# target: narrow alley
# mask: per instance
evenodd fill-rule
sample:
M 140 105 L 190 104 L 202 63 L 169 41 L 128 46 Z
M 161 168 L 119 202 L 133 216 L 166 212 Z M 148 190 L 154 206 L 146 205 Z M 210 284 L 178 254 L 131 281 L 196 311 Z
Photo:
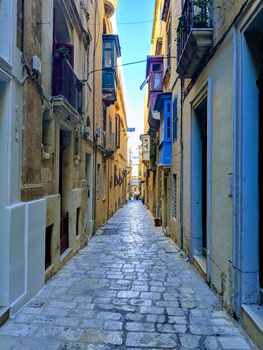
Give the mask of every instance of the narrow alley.
M 155 227 L 152 215 L 140 201 L 130 201 L 113 216 L 97 233 L 89 242 L 87 246 L 78 253 L 55 275 L 47 283 L 42 291 L 28 304 L 0 328 L 0 350 L 78 350 L 139 349 L 143 348 L 154 349 L 256 349 L 239 326 L 224 310 L 213 293 L 184 256 L 180 254 L 173 241 L 164 236 L 162 229 Z

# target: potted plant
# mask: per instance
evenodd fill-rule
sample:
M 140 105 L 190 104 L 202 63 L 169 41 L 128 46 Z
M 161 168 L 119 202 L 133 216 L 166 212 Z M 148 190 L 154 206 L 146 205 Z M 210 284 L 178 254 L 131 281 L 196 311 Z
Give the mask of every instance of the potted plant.
M 70 60 L 70 50 L 66 47 L 62 46 L 56 49 L 56 54 L 57 58 L 62 58 L 60 57 L 67 59 L 69 62 Z
M 181 16 L 179 19 L 179 21 L 177 29 L 177 37 L 180 37 L 182 33 L 184 33 L 186 31 L 187 23 L 185 16 Z
M 210 10 L 209 6 L 210 0 L 195 0 L 194 3 L 194 12 L 193 23 L 194 27 L 201 28 L 207 27 L 208 25 L 208 21 L 210 17 Z

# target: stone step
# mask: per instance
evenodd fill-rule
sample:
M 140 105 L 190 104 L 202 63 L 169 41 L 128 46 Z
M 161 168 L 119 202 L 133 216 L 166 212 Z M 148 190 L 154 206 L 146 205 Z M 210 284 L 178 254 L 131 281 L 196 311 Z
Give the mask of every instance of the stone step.
M 0 326 L 1 326 L 8 320 L 10 312 L 10 308 L 8 307 L 0 307 Z
M 257 305 L 242 305 L 242 316 L 243 324 L 244 328 L 253 341 L 258 345 L 259 349 L 262 349 L 263 339 L 263 306 Z

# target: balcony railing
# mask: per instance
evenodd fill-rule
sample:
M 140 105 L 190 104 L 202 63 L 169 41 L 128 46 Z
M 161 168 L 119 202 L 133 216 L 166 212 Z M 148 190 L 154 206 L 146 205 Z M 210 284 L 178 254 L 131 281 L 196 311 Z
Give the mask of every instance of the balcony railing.
M 210 0 L 186 0 L 183 9 L 181 17 L 179 19 L 179 23 L 177 29 L 177 55 L 178 65 L 179 65 L 185 50 L 188 49 L 189 58 L 193 53 L 191 50 L 195 49 L 196 56 L 200 57 L 203 58 L 203 52 L 207 51 L 208 48 L 211 47 L 212 41 L 212 26 L 211 15 L 212 9 Z M 199 48 L 201 48 L 201 57 L 199 52 L 198 51 Z M 188 58 L 187 58 L 187 62 L 189 65 Z M 189 49 L 188 46 L 188 42 L 189 44 Z M 185 62 L 182 63 L 185 65 Z M 193 55 L 192 58 L 193 61 Z
M 82 84 L 74 72 L 70 64 L 67 59 L 60 55 L 56 56 L 58 57 L 54 56 L 53 61 L 53 93 L 52 91 L 53 96 L 57 96 L 62 95 L 76 111 L 80 114 L 82 114 Z

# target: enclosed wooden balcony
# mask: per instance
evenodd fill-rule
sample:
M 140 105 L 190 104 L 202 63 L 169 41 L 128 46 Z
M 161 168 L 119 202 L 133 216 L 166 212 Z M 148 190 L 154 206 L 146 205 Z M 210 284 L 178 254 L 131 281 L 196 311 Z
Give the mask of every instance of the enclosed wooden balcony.
M 192 78 L 208 52 L 212 45 L 213 39 L 213 31 L 211 17 L 212 12 L 211 1 L 209 0 L 186 0 L 184 4 L 182 15 L 179 19 L 179 24 L 177 30 L 177 72 L 181 78 Z
M 170 168 L 172 161 L 172 93 L 167 92 L 165 93 L 161 93 L 157 95 L 156 101 L 154 109 L 160 113 L 160 118 L 159 139 L 159 149 L 158 166 L 165 168 Z
M 103 58 L 102 56 L 103 61 L 102 84 L 102 96 L 104 103 L 108 106 L 115 103 L 117 99 L 117 74 L 116 67 L 118 62 L 117 61 L 118 57 L 121 55 L 120 46 L 118 35 L 108 34 L 103 34 Z
M 150 161 L 150 135 L 148 134 L 144 134 L 140 136 L 141 144 L 142 142 L 141 152 L 142 162 L 144 165 L 148 165 Z
M 148 109 L 149 111 L 148 120 L 150 128 L 157 130 L 159 126 L 159 122 L 160 120 L 158 115 L 154 111 L 154 107 L 157 95 L 163 91 L 163 56 L 148 56 L 147 59 L 146 76 L 146 80 L 148 83 Z

